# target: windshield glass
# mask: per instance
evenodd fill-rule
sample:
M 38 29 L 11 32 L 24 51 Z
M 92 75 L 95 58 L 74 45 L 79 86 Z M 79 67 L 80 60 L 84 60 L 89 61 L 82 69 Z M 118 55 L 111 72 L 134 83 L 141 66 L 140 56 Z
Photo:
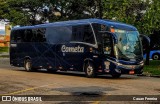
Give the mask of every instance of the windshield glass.
M 131 31 L 123 30 L 115 29 L 115 34 L 117 35 L 118 39 L 118 44 L 116 45 L 118 53 L 118 58 L 121 59 L 129 60 L 132 59 L 142 58 L 142 53 L 141 46 L 140 42 L 139 35 L 138 31 Z

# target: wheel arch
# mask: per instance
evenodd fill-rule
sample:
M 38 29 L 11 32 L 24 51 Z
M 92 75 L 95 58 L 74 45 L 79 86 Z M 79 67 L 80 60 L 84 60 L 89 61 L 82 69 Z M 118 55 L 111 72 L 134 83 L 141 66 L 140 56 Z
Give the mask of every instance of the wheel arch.
M 86 58 L 83 63 L 83 71 L 85 71 L 85 67 L 86 63 L 90 62 L 94 63 L 93 59 L 89 58 Z
M 27 59 L 31 60 L 31 57 L 29 56 L 25 56 L 24 59 L 24 64 Z
M 160 57 L 160 53 L 158 52 L 155 52 L 154 54 L 153 52 L 151 56 L 152 60 L 154 55 L 159 55 Z

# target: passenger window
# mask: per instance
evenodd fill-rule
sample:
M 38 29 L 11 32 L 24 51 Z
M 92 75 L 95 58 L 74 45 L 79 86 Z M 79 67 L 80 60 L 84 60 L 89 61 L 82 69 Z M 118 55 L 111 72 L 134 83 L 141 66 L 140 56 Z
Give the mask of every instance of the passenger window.
M 39 30 L 38 28 L 36 32 L 37 36 L 36 34 L 38 42 L 46 42 L 46 36 L 45 38 L 46 29 L 44 28 L 39 28 Z
M 16 30 L 15 30 L 11 32 L 11 42 L 16 42 L 17 40 Z
M 83 41 L 87 43 L 90 43 L 95 44 L 95 42 L 93 32 L 90 25 L 85 25 L 84 28 Z
M 11 37 L 11 42 L 19 42 L 17 43 L 22 42 L 23 42 L 23 40 L 24 30 L 14 30 L 13 32 L 12 30 Z
M 30 29 L 26 29 L 25 31 L 24 42 L 31 42 L 32 36 L 33 38 L 32 30 Z
M 48 42 L 54 44 L 55 43 L 56 44 L 61 43 L 65 43 L 70 42 L 72 34 L 72 27 L 70 26 L 65 26 L 63 27 L 48 27 L 47 30 L 46 34 L 47 40 Z
M 101 31 L 110 31 L 110 28 L 107 26 L 103 24 L 94 23 L 92 24 L 95 34 L 98 44 L 101 43 L 102 39 L 100 32 Z
M 31 39 L 31 42 L 38 42 L 37 37 L 37 29 L 32 29 L 32 33 L 33 35 Z
M 24 34 L 25 30 L 21 29 L 23 30 L 18 30 L 17 33 L 18 31 L 17 36 L 17 42 L 24 42 Z
M 72 37 L 72 41 L 76 41 L 81 42 L 83 41 L 83 36 L 84 30 L 83 29 L 83 25 L 78 25 L 80 26 L 73 26 L 73 31 L 72 29 L 73 32 Z
M 72 29 L 73 32 L 72 37 L 72 41 L 84 42 L 88 43 L 95 44 L 94 34 L 93 33 L 92 29 L 90 25 L 80 25 L 76 26 L 73 26 L 73 31 Z

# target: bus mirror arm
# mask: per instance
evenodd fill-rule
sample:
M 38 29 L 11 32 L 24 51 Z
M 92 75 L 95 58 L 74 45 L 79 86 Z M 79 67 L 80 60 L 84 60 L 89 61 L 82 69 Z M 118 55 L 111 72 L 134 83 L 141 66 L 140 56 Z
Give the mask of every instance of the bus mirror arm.
M 146 45 L 150 46 L 150 38 L 148 36 L 144 35 L 140 35 L 141 40 L 147 42 L 148 44 Z
M 150 49 L 150 38 L 148 36 L 144 35 L 140 35 L 141 40 L 142 42 L 143 48 L 147 48 L 145 49 L 146 51 L 146 63 L 144 64 L 149 65 L 149 61 Z M 144 47 L 144 43 L 146 46 L 147 47 Z M 146 45 L 146 43 L 147 43 L 147 44 Z
M 118 40 L 117 36 L 113 33 L 111 33 L 112 37 L 114 41 L 114 44 L 118 44 Z

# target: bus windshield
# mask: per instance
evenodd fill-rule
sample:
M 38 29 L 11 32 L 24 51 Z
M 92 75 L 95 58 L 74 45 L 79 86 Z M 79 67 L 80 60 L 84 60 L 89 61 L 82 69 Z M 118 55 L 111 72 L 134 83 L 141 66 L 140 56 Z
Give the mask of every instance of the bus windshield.
M 141 45 L 139 37 L 139 35 L 138 31 L 131 31 L 123 30 L 115 29 L 115 34 L 117 35 L 118 39 L 118 44 L 116 45 L 118 53 L 118 58 L 120 59 L 127 60 L 134 59 L 138 59 L 142 58 L 142 52 Z

